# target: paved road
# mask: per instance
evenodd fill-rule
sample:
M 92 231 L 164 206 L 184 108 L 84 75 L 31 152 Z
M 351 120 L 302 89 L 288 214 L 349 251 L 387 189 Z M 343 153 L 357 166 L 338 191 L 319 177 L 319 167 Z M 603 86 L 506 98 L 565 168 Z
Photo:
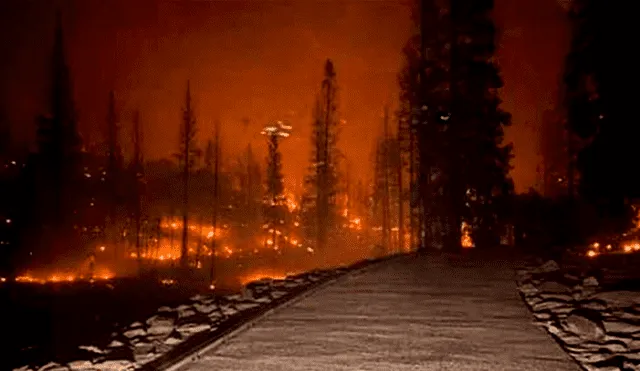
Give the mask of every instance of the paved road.
M 534 370 L 555 371 L 580 369 L 560 348 L 544 330 L 533 324 L 532 317 L 517 294 L 514 279 L 513 263 L 494 259 L 479 261 L 473 258 L 459 260 L 438 256 L 405 256 L 374 266 L 363 272 L 349 276 L 311 295 L 260 320 L 255 326 L 231 339 L 220 347 L 206 351 L 200 359 L 181 366 L 180 371 L 213 370 L 319 370 Z

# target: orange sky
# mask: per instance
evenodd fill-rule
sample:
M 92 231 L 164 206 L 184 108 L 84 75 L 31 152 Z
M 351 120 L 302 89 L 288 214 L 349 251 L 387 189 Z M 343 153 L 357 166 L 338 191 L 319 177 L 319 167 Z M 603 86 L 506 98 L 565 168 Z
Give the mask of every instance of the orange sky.
M 397 97 L 397 74 L 402 62 L 401 49 L 409 34 L 409 1 L 359 0 L 251 1 L 231 0 L 207 1 L 103 0 L 51 2 L 8 0 L 0 3 L 0 47 L 11 52 L 0 63 L 0 99 L 12 102 L 5 109 L 16 127 L 16 134 L 23 139 L 33 136 L 33 115 L 45 106 L 46 91 L 40 85 L 45 77 L 52 36 L 54 2 L 63 9 L 68 50 L 81 124 L 85 130 L 105 123 L 108 90 L 115 89 L 126 135 L 130 124 L 130 112 L 139 106 L 144 123 L 148 157 L 169 156 L 177 147 L 180 112 L 187 78 L 191 81 L 202 138 L 210 134 L 214 120 L 219 118 L 223 124 L 226 148 L 243 148 L 250 139 L 256 148 L 265 147 L 258 131 L 270 120 L 286 118 L 292 122 L 295 134 L 283 144 L 284 170 L 289 180 L 302 178 L 309 156 L 309 128 L 314 97 L 319 88 L 324 60 L 334 59 L 340 85 L 340 116 L 347 121 L 341 136 L 341 147 L 351 162 L 354 178 L 369 176 L 371 144 L 381 128 L 381 114 L 385 103 L 395 104 Z M 514 141 L 516 148 L 514 176 L 518 190 L 524 190 L 535 183 L 535 132 L 542 109 L 555 99 L 554 90 L 566 43 L 564 20 L 554 0 L 497 0 L 496 20 L 505 31 L 499 56 L 505 78 L 504 107 L 514 114 L 514 127 L 509 130 L 508 139 Z M 241 120 L 250 118 L 251 125 L 245 130 Z

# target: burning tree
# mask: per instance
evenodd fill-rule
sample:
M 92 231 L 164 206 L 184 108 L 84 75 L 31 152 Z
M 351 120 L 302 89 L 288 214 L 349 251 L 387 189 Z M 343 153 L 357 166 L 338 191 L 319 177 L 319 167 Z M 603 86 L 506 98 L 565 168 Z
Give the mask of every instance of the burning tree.
M 325 64 L 324 78 L 320 97 L 317 101 L 314 116 L 312 138 L 312 159 L 311 174 L 306 177 L 307 193 L 304 199 L 304 216 L 308 237 L 315 238 L 317 249 L 320 251 L 326 247 L 329 233 L 337 224 L 339 213 L 336 207 L 336 197 L 338 192 L 339 182 L 338 166 L 340 154 L 337 148 L 338 130 L 339 121 L 337 111 L 337 86 L 335 69 L 331 60 L 327 60 Z
M 283 179 L 281 155 L 279 149 L 279 143 L 281 139 L 289 137 L 292 127 L 283 123 L 281 120 L 273 125 L 269 125 L 264 128 L 260 134 L 267 136 L 268 146 L 267 169 L 267 192 L 264 203 L 268 206 L 265 214 L 266 228 L 272 234 L 271 239 L 271 244 L 266 243 L 273 246 L 275 250 L 279 247 L 277 236 L 278 230 L 284 222 L 284 217 L 287 209 L 285 200 Z

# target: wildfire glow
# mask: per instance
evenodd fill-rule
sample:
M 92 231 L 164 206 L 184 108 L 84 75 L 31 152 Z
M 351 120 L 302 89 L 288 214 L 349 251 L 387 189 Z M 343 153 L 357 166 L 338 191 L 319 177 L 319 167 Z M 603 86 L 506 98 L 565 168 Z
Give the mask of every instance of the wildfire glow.
M 87 281 L 92 282 L 98 280 L 112 280 L 115 276 L 110 270 L 103 269 L 96 272 L 93 277 L 67 272 L 62 272 L 54 273 L 44 277 L 38 277 L 30 274 L 26 274 L 15 277 L 15 282 L 24 283 L 39 283 L 37 284 L 70 282 L 81 281 Z
M 257 281 L 264 279 L 281 280 L 286 278 L 286 276 L 281 273 L 269 272 L 257 272 L 241 278 L 241 282 L 244 286 L 245 285 L 252 282 Z
M 461 242 L 461 246 L 464 248 L 471 248 L 475 247 L 475 245 L 472 238 L 470 234 L 470 226 L 465 222 L 463 222 L 461 227 L 462 231 Z

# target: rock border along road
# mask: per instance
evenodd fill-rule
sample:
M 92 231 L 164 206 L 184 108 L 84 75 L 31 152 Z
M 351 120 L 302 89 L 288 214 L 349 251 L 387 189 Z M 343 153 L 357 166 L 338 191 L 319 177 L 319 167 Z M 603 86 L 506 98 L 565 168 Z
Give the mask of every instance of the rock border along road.
M 200 370 L 449 370 L 580 370 L 578 366 L 543 329 L 535 325 L 532 317 L 519 296 L 514 279 L 515 259 L 481 259 L 471 256 L 453 259 L 443 255 L 433 256 L 416 254 L 397 258 L 368 267 L 359 274 L 347 274 L 336 281 L 267 314 L 235 334 L 207 347 L 172 369 L 183 371 Z

